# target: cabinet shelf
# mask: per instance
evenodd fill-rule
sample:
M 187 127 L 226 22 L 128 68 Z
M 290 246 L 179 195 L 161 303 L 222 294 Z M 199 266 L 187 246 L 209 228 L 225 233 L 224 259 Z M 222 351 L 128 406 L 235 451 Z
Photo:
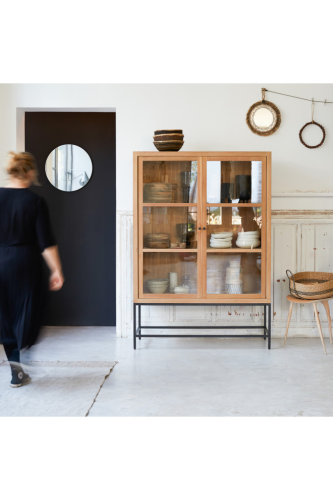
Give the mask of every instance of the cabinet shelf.
M 197 205 L 197 203 L 142 203 L 142 206 L 145 207 L 196 207 Z
M 205 250 L 209 253 L 261 253 L 263 249 L 259 248 L 252 249 L 236 248 L 229 248 L 225 249 L 213 248 L 210 247 Z
M 228 208 L 234 207 L 243 208 L 250 207 L 248 208 L 254 207 L 258 207 L 258 208 L 262 207 L 262 203 L 207 203 L 207 207 L 230 207 Z
M 143 248 L 142 252 L 146 252 L 167 253 L 177 253 L 181 252 L 190 253 L 198 252 L 198 249 L 189 249 L 177 248 L 173 249 L 169 248 L 165 249 L 160 249 L 156 248 L 152 249 L 147 248 Z

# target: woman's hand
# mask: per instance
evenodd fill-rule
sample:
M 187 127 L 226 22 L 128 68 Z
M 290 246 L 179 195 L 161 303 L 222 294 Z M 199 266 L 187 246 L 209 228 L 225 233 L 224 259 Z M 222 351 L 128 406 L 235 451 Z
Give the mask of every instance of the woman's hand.
M 63 285 L 64 281 L 64 277 L 61 270 L 55 270 L 55 271 L 51 273 L 49 280 L 49 287 L 50 291 L 57 291 L 61 289 Z
M 58 250 L 58 248 L 55 244 L 54 246 L 45 248 L 42 254 L 43 257 L 50 270 L 49 287 L 50 291 L 57 291 L 61 289 L 63 285 L 64 281 L 64 275 L 63 277 L 61 262 Z

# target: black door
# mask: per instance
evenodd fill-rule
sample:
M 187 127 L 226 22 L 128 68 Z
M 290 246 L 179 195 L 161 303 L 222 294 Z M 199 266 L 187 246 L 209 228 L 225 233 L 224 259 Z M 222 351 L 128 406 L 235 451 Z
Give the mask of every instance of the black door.
M 115 129 L 115 113 L 91 112 L 26 112 L 25 117 L 25 150 L 32 153 L 36 158 L 40 173 L 39 178 L 42 187 L 31 188 L 46 199 L 49 207 L 54 230 L 58 243 L 65 276 L 65 283 L 61 291 L 50 294 L 46 320 L 46 325 L 109 326 L 116 325 L 116 198 Z M 83 148 L 90 156 L 93 166 L 93 172 L 90 180 L 83 188 L 73 192 L 64 192 L 53 187 L 46 177 L 45 163 L 48 156 L 55 148 L 67 144 L 72 144 Z

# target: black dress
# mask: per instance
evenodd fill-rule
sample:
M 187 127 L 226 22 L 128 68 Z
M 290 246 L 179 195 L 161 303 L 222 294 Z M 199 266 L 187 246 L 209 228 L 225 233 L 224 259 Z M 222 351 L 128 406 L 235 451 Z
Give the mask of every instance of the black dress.
M 47 290 L 47 282 L 43 273 L 43 260 L 41 254 L 45 248 L 55 245 L 56 243 L 51 227 L 47 205 L 43 199 L 28 189 L 0 188 L 0 318 L 1 336 L 5 347 L 5 342 L 16 339 L 17 349 L 21 349 L 33 345 L 37 339 L 42 322 L 42 318 Z

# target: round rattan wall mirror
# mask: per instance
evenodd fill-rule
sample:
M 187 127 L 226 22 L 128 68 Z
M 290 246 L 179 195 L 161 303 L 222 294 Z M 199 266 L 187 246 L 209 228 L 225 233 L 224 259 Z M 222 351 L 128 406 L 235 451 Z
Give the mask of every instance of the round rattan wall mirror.
M 279 127 L 281 123 L 281 115 L 279 109 L 271 102 L 265 100 L 265 89 L 262 89 L 262 101 L 257 102 L 253 104 L 250 108 L 247 113 L 246 120 L 247 124 L 252 132 L 258 135 L 263 136 L 267 136 L 271 135 L 276 132 Z

